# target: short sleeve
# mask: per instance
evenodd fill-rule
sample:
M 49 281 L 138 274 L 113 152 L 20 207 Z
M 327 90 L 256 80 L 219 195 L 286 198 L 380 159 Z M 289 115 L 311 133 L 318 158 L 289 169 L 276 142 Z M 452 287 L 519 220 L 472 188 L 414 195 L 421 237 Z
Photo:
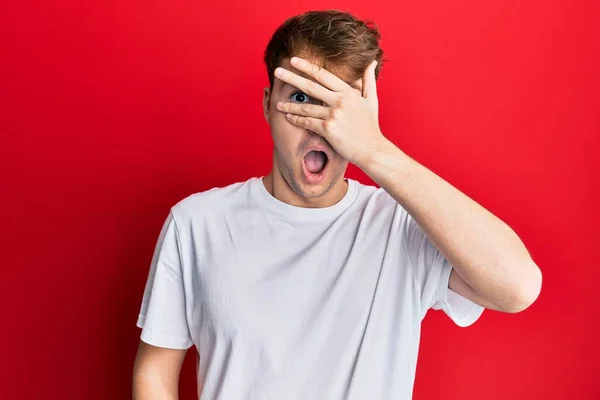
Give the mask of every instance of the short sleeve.
M 156 244 L 143 296 L 141 308 L 136 326 L 142 328 L 141 339 L 145 342 L 155 346 L 176 349 L 186 349 L 192 346 L 192 341 L 186 315 L 186 303 L 178 231 L 171 211 L 163 224 Z
M 404 234 L 406 249 L 420 293 L 420 305 L 421 319 L 429 309 L 441 310 L 459 326 L 464 327 L 471 325 L 479 318 L 484 310 L 483 307 L 456 293 L 449 288 L 449 279 L 453 268 L 450 263 L 437 248 L 417 222 L 404 210 L 405 215 L 404 228 Z

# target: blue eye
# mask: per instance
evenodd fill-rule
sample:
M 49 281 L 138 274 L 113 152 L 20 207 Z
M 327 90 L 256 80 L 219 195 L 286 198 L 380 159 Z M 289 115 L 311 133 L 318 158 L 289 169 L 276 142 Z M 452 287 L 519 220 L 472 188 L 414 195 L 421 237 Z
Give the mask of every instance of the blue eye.
M 301 100 L 297 100 L 301 103 L 303 103 L 306 101 L 302 101 L 305 99 L 311 100 L 312 102 L 312 98 L 307 95 L 301 91 L 294 91 L 290 96 L 290 98 L 292 98 L 297 95 L 298 95 L 298 98 L 303 99 Z

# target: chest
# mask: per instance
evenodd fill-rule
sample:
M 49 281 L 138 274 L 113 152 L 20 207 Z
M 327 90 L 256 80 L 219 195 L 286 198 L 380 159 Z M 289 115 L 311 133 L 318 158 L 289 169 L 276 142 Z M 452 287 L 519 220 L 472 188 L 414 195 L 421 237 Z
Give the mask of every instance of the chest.
M 270 221 L 249 215 L 245 218 L 219 222 L 219 226 L 209 226 L 197 242 L 195 251 L 202 254 L 191 260 L 190 281 L 195 282 L 195 289 L 188 294 L 194 306 L 190 317 L 195 325 L 226 335 L 243 335 L 247 337 L 264 338 L 275 332 L 279 338 L 292 337 L 304 329 L 325 321 L 336 322 L 341 315 L 346 323 L 359 323 L 366 318 L 377 291 L 381 268 L 395 256 L 389 248 L 388 238 L 380 232 L 371 232 L 358 220 L 334 221 L 317 225 L 292 225 L 279 221 Z

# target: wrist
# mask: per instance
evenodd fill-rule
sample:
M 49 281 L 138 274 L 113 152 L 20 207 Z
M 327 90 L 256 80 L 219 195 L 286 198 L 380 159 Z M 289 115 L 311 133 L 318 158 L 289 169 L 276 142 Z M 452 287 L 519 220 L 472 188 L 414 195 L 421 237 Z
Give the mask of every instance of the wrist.
M 388 171 L 392 168 L 400 165 L 408 158 L 396 145 L 383 136 L 382 137 L 375 146 L 373 146 L 372 150 L 366 153 L 358 167 L 370 177 L 377 182 L 376 176 L 377 178 L 383 172 Z

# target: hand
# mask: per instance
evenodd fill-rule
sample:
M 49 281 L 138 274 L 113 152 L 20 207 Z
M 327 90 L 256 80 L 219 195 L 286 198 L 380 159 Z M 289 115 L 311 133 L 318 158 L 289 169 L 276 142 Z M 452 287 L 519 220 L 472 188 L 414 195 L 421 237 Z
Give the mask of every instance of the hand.
M 293 66 L 315 80 L 306 79 L 290 71 L 280 67 L 275 70 L 275 77 L 294 86 L 310 97 L 321 100 L 326 105 L 308 104 L 301 104 L 290 102 L 278 102 L 277 109 L 286 113 L 287 120 L 293 124 L 315 132 L 325 138 L 336 151 L 341 156 L 359 167 L 368 160 L 370 156 L 385 144 L 387 140 L 380 131 L 378 119 L 378 102 L 376 86 L 375 69 L 378 61 L 373 61 L 365 71 L 362 81 L 362 95 L 337 76 L 330 72 L 301 58 L 293 57 L 290 61 Z

